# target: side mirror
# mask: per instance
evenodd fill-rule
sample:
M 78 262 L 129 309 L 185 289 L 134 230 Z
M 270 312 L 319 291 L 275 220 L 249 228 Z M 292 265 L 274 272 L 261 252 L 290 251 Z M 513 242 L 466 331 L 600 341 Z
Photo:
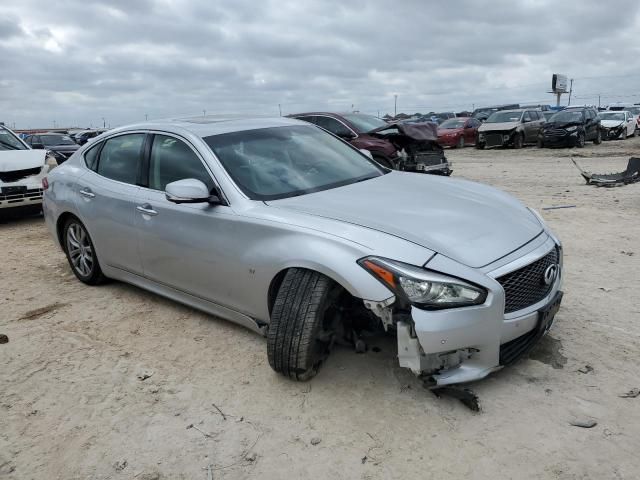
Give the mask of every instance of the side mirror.
M 166 185 L 165 192 L 167 200 L 177 204 L 188 203 L 204 203 L 224 205 L 227 204 L 217 195 L 212 195 L 205 184 L 201 181 L 196 179 L 191 178 L 172 182 Z

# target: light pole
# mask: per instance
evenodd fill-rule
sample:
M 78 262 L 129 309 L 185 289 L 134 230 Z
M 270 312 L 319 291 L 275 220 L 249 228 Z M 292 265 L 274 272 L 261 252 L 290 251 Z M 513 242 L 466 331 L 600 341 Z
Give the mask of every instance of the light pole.
M 145 121 L 149 120 L 148 119 L 148 114 L 145 114 Z
M 106 128 L 106 122 L 104 117 L 101 117 L 101 118 L 103 122 L 103 128 Z
M 394 117 L 398 116 L 397 115 L 397 99 L 398 95 L 396 93 L 394 96 Z
M 206 110 L 203 110 L 203 117 L 207 116 L 206 115 Z
M 281 104 L 278 104 L 279 110 L 279 116 L 281 117 L 282 115 Z

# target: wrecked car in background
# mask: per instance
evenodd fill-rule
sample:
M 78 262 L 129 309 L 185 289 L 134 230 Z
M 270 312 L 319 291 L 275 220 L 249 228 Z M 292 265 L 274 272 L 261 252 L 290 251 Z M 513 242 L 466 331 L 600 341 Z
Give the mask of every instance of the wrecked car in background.
M 483 149 L 486 147 L 502 147 L 511 146 L 517 149 L 521 148 L 526 144 L 537 143 L 539 139 L 542 128 L 545 122 L 545 118 L 542 112 L 538 110 L 528 110 L 519 109 L 515 110 L 508 110 L 498 111 L 490 115 L 487 119 L 478 129 L 478 137 L 476 143 L 476 148 Z
M 421 123 L 402 123 L 390 124 L 373 130 L 368 134 L 389 141 L 397 151 L 397 156 L 392 160 L 395 169 L 405 171 L 435 174 L 448 176 L 452 174 L 451 164 L 447 160 L 442 147 L 438 144 L 437 124 L 429 122 Z
M 25 138 L 25 142 L 35 150 L 40 149 L 40 150 L 45 149 L 55 158 L 58 164 L 65 162 L 80 146 L 68 135 L 54 132 L 49 132 L 30 135 Z
M 127 282 L 235 322 L 266 336 L 268 362 L 274 370 L 294 380 L 307 380 L 317 373 L 338 338 L 357 344 L 365 331 L 385 331 L 397 336 L 399 362 L 434 387 L 480 379 L 522 357 L 550 329 L 562 298 L 562 246 L 539 215 L 511 196 L 492 187 L 463 180 L 405 173 L 384 168 L 349 144 L 310 124 L 290 118 L 233 119 L 201 118 L 143 123 L 111 130 L 48 175 L 44 197 L 45 221 L 55 242 L 61 246 L 77 279 L 92 286 L 111 278 Z
M 481 123 L 480 121 L 474 118 L 466 117 L 460 117 L 447 120 L 440 124 L 437 130 L 438 142 L 441 146 L 445 146 L 455 148 L 462 148 L 468 145 L 474 145 L 477 137 L 477 130 Z
M 448 175 L 452 172 L 442 150 L 437 144 L 437 132 L 435 126 L 428 126 L 424 123 L 414 124 L 391 124 L 371 115 L 356 113 L 309 112 L 289 115 L 289 117 L 305 121 L 321 127 L 348 142 L 359 149 L 368 150 L 375 161 L 388 168 L 409 171 L 416 171 L 426 173 L 436 173 Z
M 602 136 L 603 140 L 621 139 L 625 139 L 629 136 L 636 136 L 638 130 L 636 125 L 636 121 L 633 115 L 627 111 L 605 111 L 598 114 L 601 122 Z
M 538 147 L 576 147 L 580 148 L 584 147 L 586 141 L 592 141 L 596 144 L 600 144 L 602 140 L 602 131 L 600 118 L 597 111 L 591 107 L 569 107 L 553 115 L 544 125 L 542 133 L 538 143 Z
M 0 214 L 13 213 L 36 213 L 41 210 L 42 198 L 42 180 L 49 171 L 57 165 L 56 161 L 43 150 L 33 150 L 23 141 L 9 129 L 0 124 Z

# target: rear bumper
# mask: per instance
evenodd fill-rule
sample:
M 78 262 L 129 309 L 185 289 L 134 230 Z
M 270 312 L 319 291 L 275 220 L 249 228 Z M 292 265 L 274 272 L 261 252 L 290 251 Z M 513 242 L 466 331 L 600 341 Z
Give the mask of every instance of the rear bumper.
M 411 311 L 411 321 L 401 321 L 397 322 L 398 336 L 398 355 L 401 366 L 409 368 L 434 386 L 438 386 L 479 380 L 506 365 L 513 363 L 526 354 L 550 328 L 553 319 L 541 313 L 558 303 L 562 295 L 561 290 L 563 273 L 561 267 L 552 287 L 545 297 L 521 310 L 507 314 L 504 313 L 504 291 L 498 282 L 492 281 L 485 304 L 472 307 L 434 311 L 421 310 L 414 307 Z M 534 250 L 521 257 L 527 262 L 543 257 L 556 245 L 550 238 Z M 520 258 L 487 274 L 489 278 L 503 275 L 516 265 L 525 266 Z

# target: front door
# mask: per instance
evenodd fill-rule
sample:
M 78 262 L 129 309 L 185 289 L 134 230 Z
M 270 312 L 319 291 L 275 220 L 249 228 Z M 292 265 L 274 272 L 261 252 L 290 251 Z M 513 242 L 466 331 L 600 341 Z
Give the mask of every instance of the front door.
M 85 157 L 88 166 L 91 170 L 77 180 L 77 202 L 81 217 L 92 239 L 101 263 L 137 274 L 142 274 L 142 267 L 138 251 L 138 228 L 135 208 L 141 188 L 136 185 L 145 133 L 134 133 L 113 137 L 87 151 Z
M 211 174 L 198 153 L 182 139 L 168 135 L 154 134 L 149 159 L 147 188 L 143 188 L 138 204 L 136 214 L 140 220 L 140 250 L 145 276 L 154 281 L 217 304 L 233 308 L 239 305 L 233 298 L 238 286 L 237 258 L 239 243 L 235 227 L 238 219 L 230 207 L 205 203 L 191 204 L 177 204 L 166 200 L 165 187 L 170 182 L 190 178 L 201 180 L 212 192 L 215 185 Z

